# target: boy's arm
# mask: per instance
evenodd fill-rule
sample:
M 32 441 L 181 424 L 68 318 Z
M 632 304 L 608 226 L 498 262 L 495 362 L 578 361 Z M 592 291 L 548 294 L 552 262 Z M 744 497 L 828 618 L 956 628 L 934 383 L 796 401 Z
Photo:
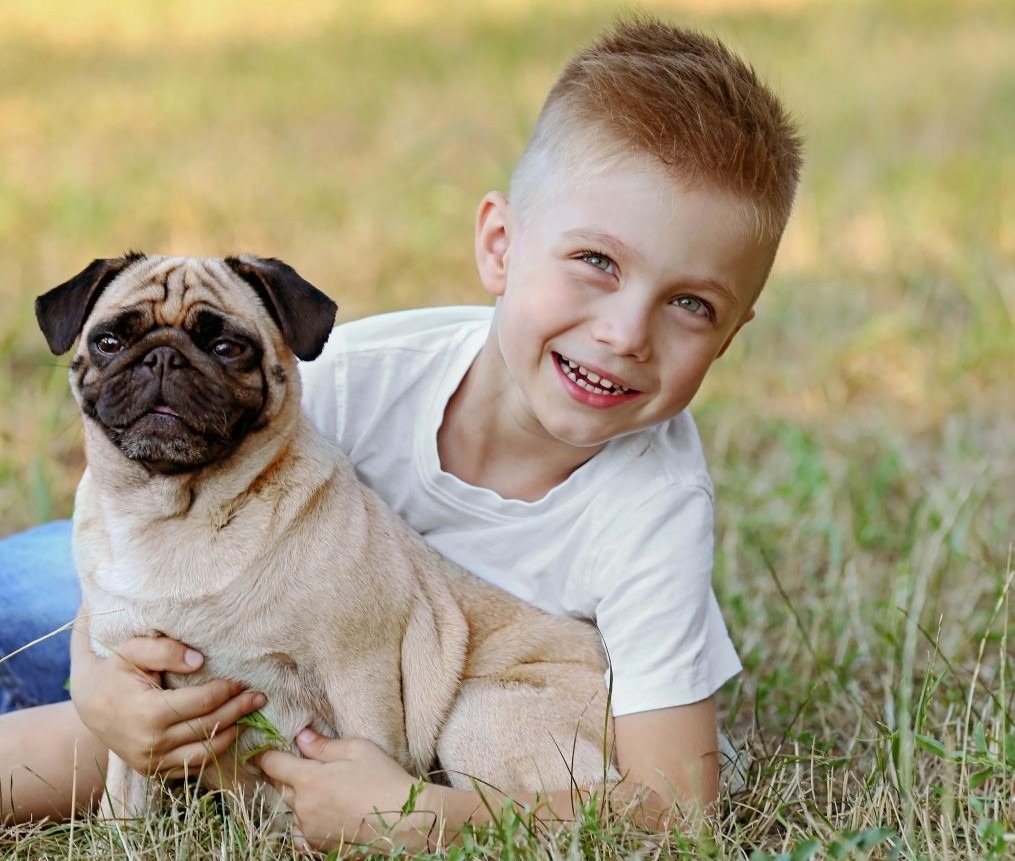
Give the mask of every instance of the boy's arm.
M 657 809 L 663 813 L 669 812 L 674 802 L 691 801 L 695 806 L 704 807 L 716 800 L 718 793 L 719 767 L 717 725 L 713 697 L 696 703 L 625 715 L 615 718 L 616 756 L 618 766 L 628 782 L 644 787 L 651 793 L 644 798 L 646 810 Z
M 413 806 L 414 812 L 400 820 L 399 812 L 417 781 L 372 743 L 361 739 L 330 740 L 306 730 L 297 740 L 304 760 L 276 750 L 264 753 L 257 762 L 293 810 L 303 837 L 315 849 L 325 849 L 343 842 L 370 843 L 384 836 L 415 851 L 454 841 L 456 832 L 467 823 L 479 824 L 499 814 L 503 797 L 491 791 L 484 800 L 478 792 L 425 784 Z M 620 784 L 594 787 L 597 793 L 609 792 L 615 808 L 636 801 L 629 814 L 649 828 L 669 828 L 674 811 L 685 817 L 713 802 L 717 794 L 718 758 L 714 705 L 711 698 L 697 703 L 618 717 L 615 722 L 617 765 L 626 778 Z M 576 808 L 571 790 L 543 794 L 518 793 L 513 800 L 530 806 L 548 823 L 573 821 Z
M 615 719 L 616 761 L 623 778 L 622 783 L 594 788 L 597 793 L 609 792 L 615 806 L 637 801 L 631 813 L 643 826 L 664 829 L 671 814 L 678 811 L 685 816 L 712 803 L 718 795 L 718 750 L 716 717 L 712 697 L 697 703 L 622 716 Z M 476 792 L 428 786 L 421 797 L 423 801 L 434 799 L 435 805 L 418 804 L 417 809 L 443 809 L 448 829 L 455 830 L 466 822 L 476 823 L 490 819 Z M 537 798 L 531 794 L 517 794 L 514 800 L 535 806 L 541 803 L 547 819 L 566 821 L 574 818 L 572 790 L 565 790 Z
M 698 703 L 621 716 L 615 719 L 616 761 L 623 778 L 622 783 L 595 787 L 597 793 L 609 792 L 615 810 L 636 801 L 629 813 L 642 826 L 660 830 L 673 824 L 671 818 L 675 813 L 687 818 L 716 800 L 718 793 L 718 754 L 717 727 L 713 699 L 709 698 Z M 476 792 L 427 785 L 416 808 L 420 810 L 443 810 L 447 830 L 453 832 L 467 822 L 478 823 L 489 819 L 490 815 Z M 529 804 L 542 810 L 541 818 L 557 821 L 571 821 L 574 817 L 574 799 L 571 789 L 545 795 L 519 794 L 514 797 L 516 801 Z M 495 801 L 491 806 L 495 813 L 499 812 Z

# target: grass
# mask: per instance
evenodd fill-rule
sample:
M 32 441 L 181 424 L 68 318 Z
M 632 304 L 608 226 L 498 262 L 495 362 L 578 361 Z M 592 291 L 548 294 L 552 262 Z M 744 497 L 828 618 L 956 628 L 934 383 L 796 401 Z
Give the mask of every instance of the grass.
M 290 742 L 281 733 L 278 729 L 261 711 L 257 710 L 238 719 L 237 724 L 241 726 L 257 730 L 262 740 L 261 744 L 252 748 L 242 755 L 241 759 L 245 762 L 253 757 L 270 749 L 289 750 Z
M 876 2 L 700 1 L 655 5 L 666 17 L 718 32 L 752 60 L 799 115 L 809 143 L 805 186 L 757 318 L 713 371 L 695 406 L 718 490 L 717 591 L 746 672 L 720 696 L 725 725 L 752 754 L 748 789 L 723 801 L 702 834 L 645 836 L 623 819 L 589 810 L 574 827 L 552 837 L 515 811 L 446 852 L 451 858 L 1008 858 L 1015 849 L 1015 742 L 1011 588 L 1015 529 L 1015 419 L 1010 385 L 1015 361 L 1015 54 L 1015 6 L 1002 0 Z M 618 9 L 608 2 L 340 3 L 95 1 L 87 13 L 52 2 L 0 6 L 0 297 L 0 534 L 69 512 L 82 463 L 78 420 L 65 385 L 65 360 L 49 356 L 32 318 L 31 299 L 97 258 L 133 247 L 172 253 L 259 252 L 283 257 L 339 300 L 343 319 L 398 307 L 483 301 L 470 260 L 473 207 L 486 189 L 503 186 L 543 94 L 563 60 Z M 204 801 L 186 798 L 176 815 L 115 828 L 92 821 L 0 831 L 0 857 L 275 858 L 296 855 Z

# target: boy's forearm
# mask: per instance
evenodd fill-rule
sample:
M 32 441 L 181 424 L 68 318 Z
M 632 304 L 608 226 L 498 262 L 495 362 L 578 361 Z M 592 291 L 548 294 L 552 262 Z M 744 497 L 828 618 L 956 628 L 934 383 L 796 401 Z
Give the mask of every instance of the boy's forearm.
M 580 816 L 580 807 L 593 793 L 600 799 L 608 796 L 611 806 L 622 809 L 625 815 L 638 825 L 653 830 L 669 827 L 674 807 L 648 787 L 625 782 L 598 785 L 581 791 L 564 790 L 548 793 L 516 793 L 511 797 L 517 806 L 525 805 L 543 823 L 566 825 Z M 434 850 L 457 839 L 459 830 L 467 824 L 478 825 L 493 821 L 502 814 L 505 796 L 492 790 L 481 796 L 480 791 L 455 789 L 427 783 L 414 808 L 428 819 L 425 848 Z M 421 840 L 419 846 L 410 848 L 424 848 Z
M 75 811 L 92 809 L 102 793 L 107 750 L 81 723 L 71 702 L 64 702 L 5 714 L 0 719 L 0 827 L 14 822 L 37 821 L 46 817 L 60 821 L 69 818 Z

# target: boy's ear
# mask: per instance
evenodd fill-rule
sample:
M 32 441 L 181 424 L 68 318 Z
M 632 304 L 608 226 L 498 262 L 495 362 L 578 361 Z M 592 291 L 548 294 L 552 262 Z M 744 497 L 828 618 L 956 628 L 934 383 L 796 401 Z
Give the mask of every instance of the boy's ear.
M 475 234 L 475 252 L 478 272 L 482 283 L 487 292 L 496 297 L 503 295 L 506 283 L 511 232 L 511 214 L 510 205 L 506 197 L 498 192 L 488 192 L 482 200 L 477 211 Z
M 720 349 L 716 357 L 718 359 L 725 353 L 739 331 L 748 323 L 756 317 L 756 310 L 752 307 L 744 316 L 733 331 L 728 337 Z

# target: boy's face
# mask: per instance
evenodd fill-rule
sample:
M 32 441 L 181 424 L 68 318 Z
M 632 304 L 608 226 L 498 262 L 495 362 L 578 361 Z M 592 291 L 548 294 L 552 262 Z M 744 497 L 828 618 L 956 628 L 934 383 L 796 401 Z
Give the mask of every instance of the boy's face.
M 751 307 L 770 266 L 775 244 L 755 238 L 738 198 L 710 189 L 685 189 L 658 167 L 633 159 L 598 176 L 559 180 L 532 203 L 523 220 L 517 220 L 502 195 L 488 195 L 481 206 L 477 226 L 477 255 L 483 284 L 498 300 L 494 323 L 504 370 L 502 394 L 554 439 L 579 447 L 601 446 L 611 439 L 670 419 L 689 404 L 713 361 L 723 353 L 739 329 L 754 316 Z

